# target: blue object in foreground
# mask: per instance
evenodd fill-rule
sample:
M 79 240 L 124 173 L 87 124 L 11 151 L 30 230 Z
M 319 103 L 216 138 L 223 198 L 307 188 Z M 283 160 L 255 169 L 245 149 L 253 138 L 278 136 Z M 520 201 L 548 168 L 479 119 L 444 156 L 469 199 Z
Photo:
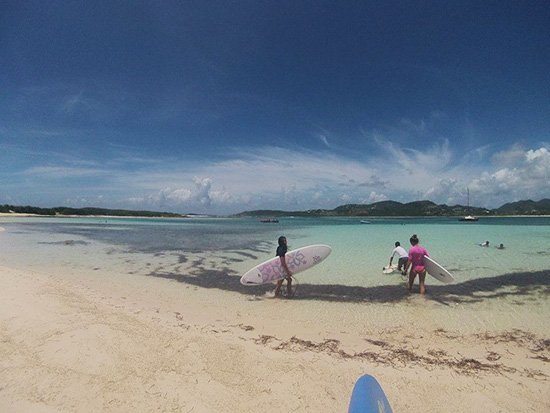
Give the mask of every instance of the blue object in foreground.
M 392 410 L 384 392 L 377 380 L 373 377 L 367 374 L 358 379 L 355 385 L 352 393 L 348 411 L 348 413 L 392 413 Z

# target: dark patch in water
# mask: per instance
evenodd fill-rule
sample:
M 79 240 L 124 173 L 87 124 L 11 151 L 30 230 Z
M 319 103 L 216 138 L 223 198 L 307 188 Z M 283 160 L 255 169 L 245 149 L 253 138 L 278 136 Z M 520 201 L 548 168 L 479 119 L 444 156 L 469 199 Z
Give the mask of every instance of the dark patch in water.
M 78 240 L 63 240 L 65 241 L 45 242 L 41 241 L 37 242 L 38 244 L 57 245 L 89 245 L 90 243 L 86 241 Z
M 99 225 L 96 221 L 85 225 L 74 223 L 42 223 L 20 224 L 20 226 L 31 231 L 72 235 L 119 246 L 127 248 L 129 252 L 155 253 L 170 251 L 202 252 L 207 250 L 214 251 L 224 251 L 245 250 L 261 252 L 272 249 L 277 236 L 273 229 L 266 228 L 255 223 L 246 223 L 240 220 L 215 221 L 187 221 L 184 225 L 180 222 L 170 221 L 173 225 L 165 225 L 168 221 L 158 225 L 148 221 L 143 224 L 135 222 L 128 224 L 106 225 Z M 266 243 L 266 239 L 274 242 Z
M 233 251 L 234 253 L 245 257 L 251 259 L 255 260 L 259 257 L 253 254 L 248 253 L 240 251 Z M 241 262 L 242 262 L 242 260 L 238 261 Z

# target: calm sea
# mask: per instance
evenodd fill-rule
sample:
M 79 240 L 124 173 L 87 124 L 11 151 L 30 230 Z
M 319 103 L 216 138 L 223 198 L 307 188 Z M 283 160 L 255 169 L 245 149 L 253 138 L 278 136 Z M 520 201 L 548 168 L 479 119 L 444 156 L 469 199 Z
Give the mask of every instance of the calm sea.
M 523 311 L 525 319 L 530 320 L 529 314 L 550 314 L 550 217 L 483 218 L 476 222 L 460 222 L 455 218 L 369 218 L 370 224 L 362 224 L 360 218 L 280 218 L 279 223 L 262 223 L 255 219 L 211 218 L 168 219 L 92 218 L 0 218 L 3 265 L 42 271 L 57 271 L 61 268 L 76 273 L 98 271 L 115 275 L 121 273 L 172 279 L 199 287 L 222 290 L 247 297 L 264 294 L 273 287 L 246 287 L 239 284 L 240 275 L 257 264 L 274 256 L 277 238 L 281 235 L 287 236 L 290 249 L 312 244 L 329 244 L 333 249 L 331 256 L 320 265 L 297 276 L 299 288 L 298 297 L 314 301 L 377 303 L 391 305 L 410 304 L 401 276 L 397 274 L 384 275 L 381 268 L 388 263 L 390 254 L 396 240 L 408 249 L 410 236 L 415 233 L 434 259 L 447 268 L 456 278 L 456 284 L 445 285 L 432 278 L 427 279 L 428 295 L 436 307 L 468 306 L 476 316 L 482 310 L 491 314 L 506 309 L 514 312 Z M 487 240 L 491 243 L 489 248 L 478 245 Z M 502 243 L 506 249 L 495 248 Z M 519 325 L 527 322 L 518 318 Z M 457 315 L 456 324 L 462 322 Z
M 550 217 L 524 217 L 486 218 L 474 223 L 459 222 L 456 218 L 369 218 L 370 224 L 362 224 L 359 218 L 288 218 L 280 218 L 279 223 L 262 223 L 255 219 L 211 218 L 171 219 L 96 218 L 40 218 L 0 219 L 0 225 L 6 230 L 1 236 L 2 244 L 19 244 L 33 252 L 52 245 L 60 255 L 72 255 L 73 247 L 81 245 L 111 247 L 119 251 L 144 256 L 178 255 L 181 260 L 192 259 L 193 255 L 210 253 L 214 256 L 233 258 L 230 275 L 238 274 L 275 255 L 276 239 L 281 235 L 287 236 L 290 249 L 312 244 L 329 244 L 334 252 L 318 269 L 301 275 L 308 283 L 334 283 L 348 285 L 375 285 L 386 282 L 388 276 L 381 273 L 382 267 L 387 264 L 395 241 L 399 241 L 407 249 L 410 245 L 407 239 L 415 233 L 434 259 L 451 271 L 459 283 L 478 278 L 494 277 L 515 272 L 530 272 L 550 269 Z M 491 246 L 486 248 L 479 245 L 488 240 Z M 501 242 L 506 249 L 501 250 L 496 248 Z

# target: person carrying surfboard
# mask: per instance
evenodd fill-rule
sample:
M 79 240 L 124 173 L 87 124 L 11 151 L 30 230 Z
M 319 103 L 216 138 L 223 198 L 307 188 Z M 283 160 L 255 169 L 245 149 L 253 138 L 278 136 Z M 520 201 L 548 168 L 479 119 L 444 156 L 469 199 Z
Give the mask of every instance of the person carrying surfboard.
M 402 271 L 401 272 L 402 275 L 406 275 L 405 267 L 408 260 L 408 254 L 406 250 L 402 247 L 401 248 L 400 243 L 401 242 L 397 241 L 395 243 L 395 247 L 392 251 L 392 253 L 390 257 L 389 266 L 390 268 L 392 265 L 393 258 L 396 254 L 399 256 L 398 261 L 398 271 Z
M 292 274 L 289 269 L 287 265 L 285 256 L 288 250 L 287 241 L 286 237 L 280 236 L 278 239 L 278 246 L 276 252 L 276 256 L 278 256 L 280 260 L 282 266 L 286 274 L 286 277 L 277 281 L 277 285 L 274 294 L 275 298 L 279 296 L 283 281 L 286 279 L 287 281 L 287 297 L 292 297 Z
M 426 269 L 424 265 L 424 256 L 429 256 L 428 252 L 423 246 L 419 245 L 419 240 L 416 234 L 413 234 L 410 239 L 411 247 L 409 251 L 408 257 L 408 261 L 406 265 L 405 270 L 406 271 L 410 268 L 408 287 L 410 292 L 417 274 L 419 275 L 420 294 L 425 294 L 425 287 Z

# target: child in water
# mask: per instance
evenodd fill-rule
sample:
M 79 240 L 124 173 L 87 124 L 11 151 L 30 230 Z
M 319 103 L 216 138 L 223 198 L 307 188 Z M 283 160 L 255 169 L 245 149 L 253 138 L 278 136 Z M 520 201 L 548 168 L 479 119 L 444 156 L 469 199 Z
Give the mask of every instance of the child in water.
M 411 247 L 409 251 L 408 260 L 405 270 L 410 269 L 409 277 L 408 286 L 410 292 L 417 274 L 419 275 L 420 294 L 425 294 L 425 285 L 426 271 L 423 259 L 424 255 L 429 256 L 428 251 L 423 247 L 419 243 L 419 239 L 415 233 L 410 239 Z

